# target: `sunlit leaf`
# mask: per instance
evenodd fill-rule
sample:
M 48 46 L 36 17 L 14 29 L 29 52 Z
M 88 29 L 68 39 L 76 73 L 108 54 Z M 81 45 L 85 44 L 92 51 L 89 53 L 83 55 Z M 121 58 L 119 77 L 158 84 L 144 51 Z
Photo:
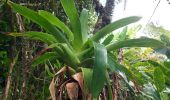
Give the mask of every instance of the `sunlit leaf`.
M 153 80 L 154 78 L 154 83 L 158 91 L 160 92 L 165 89 L 165 78 L 163 73 L 161 69 L 160 68 L 156 68 L 154 71 L 154 75 Z
M 123 41 L 115 42 L 117 43 L 112 43 L 107 46 L 106 47 L 108 51 L 114 50 L 125 47 L 164 47 L 165 45 L 165 44 L 158 40 L 153 39 L 149 38 L 140 38 L 138 39 L 131 39 Z
M 133 16 L 131 17 L 129 17 L 121 19 L 110 24 L 106 26 L 97 32 L 96 32 L 92 38 L 94 41 L 98 41 L 99 40 L 108 34 L 115 30 L 130 24 L 135 22 L 141 19 L 141 17 Z

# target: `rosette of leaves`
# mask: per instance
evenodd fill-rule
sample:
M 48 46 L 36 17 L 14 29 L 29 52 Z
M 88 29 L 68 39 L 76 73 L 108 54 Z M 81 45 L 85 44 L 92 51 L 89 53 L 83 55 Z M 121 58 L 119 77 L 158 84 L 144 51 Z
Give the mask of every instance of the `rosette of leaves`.
M 47 52 L 36 58 L 32 64 L 33 67 L 41 63 L 44 63 L 49 60 L 54 59 L 59 59 L 60 62 L 65 64 L 57 73 L 53 73 L 53 79 L 50 85 L 50 90 L 51 96 L 53 100 L 62 98 L 66 96 L 72 100 L 80 99 L 97 99 L 101 97 L 101 93 L 104 86 L 108 86 L 108 95 L 106 99 L 113 100 L 113 91 L 111 87 L 111 83 L 114 83 L 110 80 L 108 72 L 112 72 L 121 73 L 127 83 L 130 79 L 135 78 L 127 68 L 119 64 L 113 56 L 115 51 L 120 48 L 127 47 L 161 47 L 165 45 L 158 40 L 147 38 L 142 38 L 125 40 L 116 42 L 112 42 L 112 36 L 111 32 L 117 29 L 125 26 L 135 22 L 141 19 L 140 17 L 134 16 L 129 17 L 118 20 L 104 27 L 93 35 L 92 36 L 88 34 L 88 10 L 83 9 L 80 15 L 78 15 L 75 5 L 74 0 L 60 0 L 64 10 L 69 20 L 69 26 L 65 25 L 62 21 L 50 13 L 46 11 L 41 10 L 37 12 L 27 8 L 15 3 L 8 1 L 8 5 L 9 4 L 13 10 L 36 23 L 42 27 L 46 32 L 41 32 L 31 31 L 23 33 L 12 33 L 9 35 L 18 36 L 25 36 L 32 39 L 39 40 L 47 44 L 48 44 L 48 48 L 53 49 L 49 52 Z M 104 39 L 104 42 L 100 42 L 101 39 Z

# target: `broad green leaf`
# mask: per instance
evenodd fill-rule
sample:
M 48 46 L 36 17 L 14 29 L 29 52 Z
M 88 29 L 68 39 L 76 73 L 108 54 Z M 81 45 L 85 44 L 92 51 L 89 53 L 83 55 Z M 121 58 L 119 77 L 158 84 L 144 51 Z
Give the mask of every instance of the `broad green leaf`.
M 47 33 L 32 31 L 27 31 L 29 32 L 19 33 L 11 33 L 8 35 L 15 36 L 25 36 L 31 39 L 38 40 L 39 40 L 45 43 L 50 44 L 57 43 L 57 41 L 55 37 L 52 35 Z
M 92 82 L 92 96 L 94 99 L 98 98 L 98 97 L 104 86 L 104 84 L 106 80 L 106 75 L 105 77 L 106 72 L 107 60 L 107 52 L 106 48 L 102 45 L 100 44 L 94 43 L 94 58 L 95 56 L 94 63 L 93 71 Z M 101 78 L 98 78 L 99 77 Z
M 153 79 L 156 87 L 159 92 L 163 91 L 165 88 L 165 78 L 163 73 L 161 69 L 160 68 L 156 68 L 154 71 L 154 75 Z
M 92 38 L 94 41 L 98 41 L 99 40 L 108 34 L 115 30 L 130 24 L 135 22 L 141 19 L 141 17 L 133 16 L 131 17 L 129 17 L 121 19 L 110 24 L 106 26 L 97 32 L 96 32 Z
M 81 27 L 81 31 L 83 42 L 84 43 L 87 41 L 88 37 L 88 11 L 85 9 L 83 9 L 80 16 Z
M 69 18 L 72 30 L 72 31 L 74 34 L 74 38 L 73 45 L 76 50 L 80 50 L 82 46 L 83 42 L 83 41 L 82 37 L 83 39 L 81 32 L 81 26 L 78 13 L 75 6 L 74 0 L 60 0 L 65 12 L 68 17 Z
M 77 68 L 77 67 L 80 63 L 80 61 L 76 54 L 73 52 L 74 51 L 70 49 L 67 44 L 60 44 L 60 46 L 64 53 L 64 57 L 62 57 L 63 60 L 69 65 L 71 65 L 69 66 L 75 69 Z
M 106 47 L 108 51 L 114 50 L 125 47 L 163 47 L 166 45 L 164 43 L 158 40 L 153 39 L 149 38 L 141 38 L 137 39 L 131 39 L 122 41 L 115 43 L 110 44 L 107 46 Z
M 37 58 L 32 62 L 32 66 L 34 67 L 42 63 L 44 63 L 48 60 L 56 57 L 58 55 L 54 52 L 49 52 L 45 53 Z
M 50 23 L 36 12 L 32 10 L 18 4 L 12 3 L 14 2 L 9 1 L 8 3 L 12 8 L 13 9 L 20 14 L 36 23 L 45 29 L 46 31 L 55 36 L 55 37 L 59 42 L 63 42 L 68 43 L 68 41 L 64 35 L 62 35 L 64 34 L 60 32 L 55 26 Z
M 57 43 L 57 41 L 55 37 L 53 35 L 46 33 L 33 31 L 30 31 L 22 33 L 17 33 L 16 32 L 16 36 L 17 34 L 21 34 L 22 37 L 22 35 L 30 38 L 30 39 L 39 40 L 43 42 L 48 44 Z M 15 33 L 13 34 L 9 34 L 12 35 L 13 35 L 14 37 Z
M 45 43 L 50 44 L 58 42 L 57 41 L 55 37 L 53 35 L 41 32 L 37 32 L 32 31 L 28 32 L 23 33 L 28 37 L 32 39 L 39 40 Z
M 114 72 L 119 73 L 120 71 L 119 67 L 118 69 L 113 58 L 109 55 L 108 58 L 108 65 L 112 72 Z
M 66 33 L 68 38 L 72 41 L 74 38 L 73 34 L 69 28 L 61 21 L 56 17 L 50 13 L 46 11 L 42 10 L 40 10 L 39 9 L 38 14 L 47 20 L 52 24 L 56 26 L 61 30 Z
M 104 40 L 102 44 L 107 45 L 113 40 L 114 36 L 112 33 L 111 35 L 110 35 Z
M 86 89 L 87 87 L 88 92 L 90 92 L 92 87 L 91 86 L 92 79 L 93 71 L 92 69 L 88 68 L 84 68 L 82 67 L 81 69 L 83 74 L 84 82 Z

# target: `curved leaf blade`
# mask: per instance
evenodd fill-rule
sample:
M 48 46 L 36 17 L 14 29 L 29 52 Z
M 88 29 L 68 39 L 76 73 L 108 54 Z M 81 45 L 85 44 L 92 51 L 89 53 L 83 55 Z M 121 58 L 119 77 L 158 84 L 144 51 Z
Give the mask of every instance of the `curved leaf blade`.
M 113 40 L 114 36 L 112 33 L 111 35 L 110 35 L 104 40 L 102 44 L 107 45 Z
M 64 34 L 61 33 L 55 26 L 50 23 L 36 12 L 32 10 L 18 4 L 12 3 L 14 2 L 9 1 L 8 3 L 12 8 L 13 9 L 20 14 L 36 23 L 45 29 L 46 31 L 55 36 L 56 39 L 60 42 L 68 43 L 68 41 L 64 35 Z
M 23 33 L 26 34 L 24 35 L 32 39 L 39 40 L 43 42 L 48 44 L 52 44 L 57 42 L 56 38 L 52 35 L 47 33 L 40 32 L 30 31 L 31 32 L 27 32 Z
M 61 21 L 56 17 L 50 13 L 46 11 L 42 10 L 40 10 L 39 9 L 38 14 L 47 20 L 52 24 L 56 26 L 61 30 L 65 32 L 70 40 L 72 41 L 74 38 L 73 34 L 69 28 Z
M 58 55 L 54 52 L 48 52 L 46 53 L 45 53 L 37 58 L 32 62 L 32 66 L 34 67 L 42 63 L 44 63 L 48 60 L 53 58 L 57 56 Z
M 114 50 L 125 47 L 163 47 L 166 45 L 164 43 L 158 40 L 149 38 L 140 38 L 138 39 L 131 39 L 122 41 L 115 43 L 110 44 L 107 46 L 106 47 L 108 51 Z
M 107 58 L 107 52 L 106 48 L 102 45 L 100 44 L 94 43 L 94 53 L 95 51 L 94 56 L 95 56 L 94 63 L 93 71 L 92 82 L 92 88 L 91 86 L 92 90 L 92 96 L 94 99 L 98 98 L 99 95 L 104 86 L 104 84 L 106 81 L 106 74 Z M 100 78 L 97 77 L 101 76 L 100 77 Z
M 83 9 L 80 15 L 81 29 L 82 34 L 81 32 L 82 35 L 83 43 L 85 43 L 88 39 L 88 11 L 85 9 Z
M 98 41 L 99 40 L 108 34 L 115 30 L 130 24 L 138 21 L 142 18 L 137 16 L 132 16 L 130 17 L 124 18 L 116 21 L 104 27 L 97 32 L 96 32 L 92 38 L 94 41 Z
M 41 32 L 31 31 L 27 31 L 29 32 L 19 33 L 10 33 L 9 35 L 18 37 L 19 36 L 25 36 L 31 39 L 38 40 L 39 40 L 50 45 L 50 44 L 57 43 L 58 42 L 54 36 L 50 34 Z
M 65 12 L 68 17 L 69 18 L 72 30 L 72 31 L 74 34 L 74 39 L 73 44 L 75 48 L 76 49 L 78 50 L 82 47 L 83 41 L 82 37 L 83 39 L 81 32 L 81 26 L 78 13 L 75 6 L 74 0 L 60 0 Z

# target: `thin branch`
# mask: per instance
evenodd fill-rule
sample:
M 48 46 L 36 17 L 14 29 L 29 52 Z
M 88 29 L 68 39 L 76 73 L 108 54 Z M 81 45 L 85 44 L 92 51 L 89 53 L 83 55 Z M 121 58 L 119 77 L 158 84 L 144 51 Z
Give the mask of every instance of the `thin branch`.
M 13 69 L 15 65 L 18 58 L 18 53 L 17 56 L 13 59 L 12 60 L 10 64 L 9 74 L 7 78 L 7 82 L 4 94 L 4 96 L 3 100 L 7 100 L 10 89 L 11 83 L 11 81 L 12 77 L 11 79 L 12 75 L 11 77 L 13 70 Z
M 154 9 L 154 10 L 148 21 L 143 30 L 145 29 L 150 22 L 156 11 L 161 1 L 162 0 L 159 0 L 155 8 Z

